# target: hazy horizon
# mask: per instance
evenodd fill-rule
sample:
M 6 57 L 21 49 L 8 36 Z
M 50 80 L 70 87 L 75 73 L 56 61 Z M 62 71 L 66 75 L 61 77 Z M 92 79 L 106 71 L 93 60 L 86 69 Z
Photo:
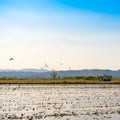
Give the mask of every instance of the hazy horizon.
M 116 0 L 103 0 L 99 1 L 93 0 L 92 2 L 89 0 L 28 0 L 1 0 L 0 3 L 0 65 L 0 69 L 13 69 L 34 68 L 39 69 L 45 67 L 45 63 L 50 67 L 46 69 L 64 70 L 73 69 L 75 70 L 80 69 L 103 69 L 120 70 L 120 63 L 119 65 L 120 58 L 120 1 Z M 13 58 L 15 59 L 9 62 L 9 58 Z
M 74 71 L 79 70 L 105 70 L 116 71 L 120 71 L 120 69 L 103 69 L 105 68 L 101 69 L 96 69 L 98 68 L 90 69 L 85 68 L 83 69 L 58 69 L 60 70 L 55 69 L 51 69 L 47 68 L 49 69 L 36 68 L 16 68 L 10 69 L 12 68 L 6 69 L 2 68 L 4 69 L 0 69 L 0 71 L 5 71 L 3 70 L 7 71 L 5 70 L 12 71 L 19 71 L 24 70 L 22 71 L 26 70 L 30 71 L 29 70 L 31 71 L 32 69 L 34 71 L 35 70 L 40 71 L 38 70 L 42 71 L 40 70 L 47 71 L 67 71 L 74 70 L 72 71 L 76 70 Z

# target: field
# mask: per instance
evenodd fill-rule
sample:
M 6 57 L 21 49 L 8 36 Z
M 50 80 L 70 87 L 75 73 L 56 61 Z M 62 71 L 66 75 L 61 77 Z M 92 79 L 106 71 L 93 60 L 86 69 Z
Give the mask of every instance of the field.
M 70 78 L 56 79 L 17 79 L 13 78 L 15 79 L 0 79 L 0 83 L 2 84 L 5 83 L 9 83 L 7 84 L 12 83 L 17 84 L 15 83 L 20 84 L 18 83 L 23 84 L 120 84 L 120 79 L 113 79 L 110 81 L 101 81 L 98 79 L 85 79 L 81 78 L 83 79 L 79 78 L 81 79 L 77 78 L 79 79 L 74 78 Z
M 0 120 L 120 120 L 120 85 L 110 84 L 75 84 L 58 85 L 54 84 L 1 84 L 0 87 Z

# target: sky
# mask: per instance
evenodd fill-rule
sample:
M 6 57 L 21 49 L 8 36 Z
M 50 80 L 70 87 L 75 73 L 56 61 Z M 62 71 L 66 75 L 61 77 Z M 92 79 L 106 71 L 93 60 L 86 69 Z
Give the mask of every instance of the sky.
M 49 66 L 48 70 L 66 70 L 71 69 L 75 70 L 82 69 L 109 69 L 116 70 L 120 69 L 120 6 L 120 0 L 0 0 L 0 69 L 11 69 L 34 68 L 39 69 L 43 68 L 46 64 Z M 15 59 L 9 62 L 9 58 L 13 58 Z

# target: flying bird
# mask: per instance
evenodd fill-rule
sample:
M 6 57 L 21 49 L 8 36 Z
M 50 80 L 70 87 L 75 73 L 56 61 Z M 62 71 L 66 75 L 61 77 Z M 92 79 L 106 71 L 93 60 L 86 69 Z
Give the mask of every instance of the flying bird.
M 63 65 L 63 63 L 60 63 L 60 65 Z
M 45 62 L 44 66 L 45 64 L 45 68 L 49 68 L 47 64 Z
M 71 70 L 71 68 L 69 68 L 67 69 Z
M 10 61 L 14 60 L 14 58 L 9 58 L 9 62 Z

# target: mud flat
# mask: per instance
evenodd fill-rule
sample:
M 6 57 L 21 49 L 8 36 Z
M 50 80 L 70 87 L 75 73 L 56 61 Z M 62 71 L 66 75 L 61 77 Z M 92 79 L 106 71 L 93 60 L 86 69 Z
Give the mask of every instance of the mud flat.
M 76 85 L 70 84 L 72 85 L 56 85 L 29 84 L 1 84 L 0 87 L 0 120 L 120 120 L 120 85 L 116 85 L 104 84 L 99 85 L 95 84 L 96 85 L 89 84 Z

